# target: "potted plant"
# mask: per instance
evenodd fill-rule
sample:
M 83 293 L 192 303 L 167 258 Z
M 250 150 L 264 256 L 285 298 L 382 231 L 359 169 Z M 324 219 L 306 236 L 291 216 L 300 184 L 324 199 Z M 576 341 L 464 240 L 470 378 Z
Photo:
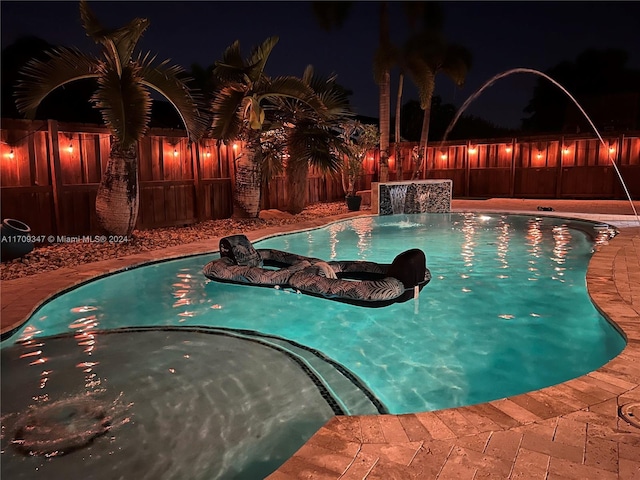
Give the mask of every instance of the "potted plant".
M 363 163 L 368 151 L 378 145 L 379 139 L 379 133 L 378 128 L 374 125 L 363 124 L 356 120 L 349 120 L 341 125 L 342 129 L 341 137 L 348 152 L 343 161 L 342 170 L 342 180 L 343 188 L 346 193 L 346 203 L 350 211 L 359 211 L 362 197 L 356 194 L 356 182 L 361 175 L 363 170 Z

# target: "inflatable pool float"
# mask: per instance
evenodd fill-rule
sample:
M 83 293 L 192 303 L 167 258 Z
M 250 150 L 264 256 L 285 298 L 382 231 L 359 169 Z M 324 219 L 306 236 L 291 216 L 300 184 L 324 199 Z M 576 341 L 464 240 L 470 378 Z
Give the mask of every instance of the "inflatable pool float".
M 235 235 L 220 239 L 220 258 L 204 265 L 203 274 L 213 281 L 264 287 L 291 288 L 297 292 L 331 300 L 367 307 L 379 307 L 406 301 L 417 296 L 422 289 L 431 279 L 431 272 L 427 269 L 425 253 L 418 249 L 410 249 L 398 255 L 390 265 L 366 261 L 326 261 L 273 249 L 255 249 L 245 235 Z

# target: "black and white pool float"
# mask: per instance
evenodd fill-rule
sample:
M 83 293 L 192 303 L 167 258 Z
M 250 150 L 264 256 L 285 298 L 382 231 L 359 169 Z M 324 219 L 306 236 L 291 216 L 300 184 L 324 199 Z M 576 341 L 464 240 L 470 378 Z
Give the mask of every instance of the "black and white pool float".
M 245 235 L 236 235 L 222 238 L 219 245 L 221 258 L 208 263 L 203 268 L 204 275 L 214 281 L 264 287 L 291 288 L 298 292 L 326 299 L 368 307 L 380 307 L 403 302 L 415 297 L 431 279 L 431 274 L 426 265 L 425 253 L 419 249 L 410 249 L 398 255 L 391 264 L 383 264 L 365 261 L 334 261 L 326 262 L 322 260 L 273 249 L 255 249 Z

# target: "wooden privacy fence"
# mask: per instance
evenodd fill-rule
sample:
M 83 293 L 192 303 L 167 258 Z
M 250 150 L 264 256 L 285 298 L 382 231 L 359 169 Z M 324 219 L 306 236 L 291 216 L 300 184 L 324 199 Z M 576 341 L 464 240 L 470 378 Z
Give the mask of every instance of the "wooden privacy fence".
M 0 197 L 2 218 L 16 218 L 28 224 L 34 235 L 81 235 L 98 233 L 95 211 L 95 200 L 101 175 L 109 158 L 110 136 L 105 128 L 88 125 L 59 124 L 55 121 L 3 120 L 1 129 L 0 168 Z M 231 216 L 234 160 L 241 154 L 242 144 L 220 145 L 214 139 L 206 139 L 190 146 L 183 130 L 153 129 L 138 143 L 140 206 L 137 228 L 144 229 L 167 226 L 186 225 L 209 219 L 227 218 Z M 309 177 L 308 202 L 333 201 L 344 197 L 339 179 L 312 171 Z M 283 208 L 286 204 L 285 178 L 277 178 L 270 182 L 263 198 L 263 208 Z
M 615 163 L 632 197 L 637 199 L 640 195 L 640 132 L 628 132 L 623 135 L 603 137 L 604 144 L 595 136 L 565 136 L 447 142 L 443 144 L 434 143 L 429 145 L 426 162 L 426 171 L 422 169 L 421 179 L 432 179 L 447 178 L 453 180 L 454 197 L 571 198 L 625 199 L 626 195 L 613 165 Z M 389 165 L 390 169 L 390 180 L 405 180 L 410 179 L 414 169 L 411 150 L 418 144 L 401 142 L 398 155 L 403 167 L 402 179 L 397 176 L 397 159 L 392 145 Z M 359 188 L 368 189 L 378 176 L 379 152 L 371 152 L 365 163 L 365 176 Z
M 626 197 L 611 163 L 615 161 L 633 198 L 640 196 L 640 131 L 607 137 L 604 146 L 595 136 L 530 137 L 526 138 L 437 143 L 430 145 L 421 178 L 452 178 L 455 197 L 588 198 L 614 199 Z M 2 218 L 15 218 L 28 224 L 35 235 L 82 235 L 98 233 L 95 215 L 95 199 L 100 178 L 109 156 L 110 138 L 106 128 L 88 125 L 59 124 L 55 121 L 3 120 L 0 130 L 0 205 Z M 234 161 L 242 152 L 242 145 L 220 145 L 210 139 L 190 145 L 182 130 L 154 129 L 138 143 L 140 194 L 140 209 L 137 227 L 143 229 L 165 226 L 184 225 L 210 219 L 228 218 L 232 212 Z M 307 203 L 335 201 L 345 197 L 340 178 L 311 170 L 308 181 Z M 263 186 L 262 208 L 285 208 L 287 199 L 285 177 L 276 177 Z M 416 143 L 400 143 L 398 160 L 391 145 L 390 180 L 397 180 L 397 163 L 402 160 L 404 180 L 411 178 L 413 167 L 411 152 Z M 372 150 L 365 160 L 365 170 L 356 187 L 361 190 L 369 189 L 372 181 L 377 181 L 379 152 Z

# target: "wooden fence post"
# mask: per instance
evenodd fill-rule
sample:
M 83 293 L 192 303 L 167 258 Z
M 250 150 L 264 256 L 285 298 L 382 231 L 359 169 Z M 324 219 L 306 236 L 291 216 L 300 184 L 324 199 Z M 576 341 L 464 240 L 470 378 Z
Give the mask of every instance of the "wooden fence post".
M 201 181 L 200 147 L 199 142 L 191 142 L 191 155 L 195 194 L 195 216 L 198 222 L 203 221 L 203 195 Z
M 515 170 L 516 172 L 515 163 L 516 158 L 515 155 L 516 147 L 517 143 L 516 138 L 512 139 L 511 158 L 510 174 L 509 195 L 510 198 L 514 198 L 515 190 Z M 496 156 L 498 153 L 496 151 Z
M 470 195 L 470 157 L 468 153 L 468 148 L 467 151 L 465 166 L 464 179 L 465 177 L 464 191 L 464 195 L 467 197 L 471 196 Z M 477 145 L 476 148 L 478 148 Z
M 52 188 L 52 198 L 54 210 L 54 234 L 61 234 L 62 223 L 60 209 L 62 190 L 62 183 L 59 148 L 58 129 L 58 122 L 54 120 L 48 120 L 48 137 L 49 149 L 48 162 L 51 176 Z
M 556 185 L 555 198 L 561 198 L 562 192 L 562 178 L 563 164 L 564 144 L 565 144 L 563 135 L 560 140 L 559 149 L 557 170 L 556 181 Z

